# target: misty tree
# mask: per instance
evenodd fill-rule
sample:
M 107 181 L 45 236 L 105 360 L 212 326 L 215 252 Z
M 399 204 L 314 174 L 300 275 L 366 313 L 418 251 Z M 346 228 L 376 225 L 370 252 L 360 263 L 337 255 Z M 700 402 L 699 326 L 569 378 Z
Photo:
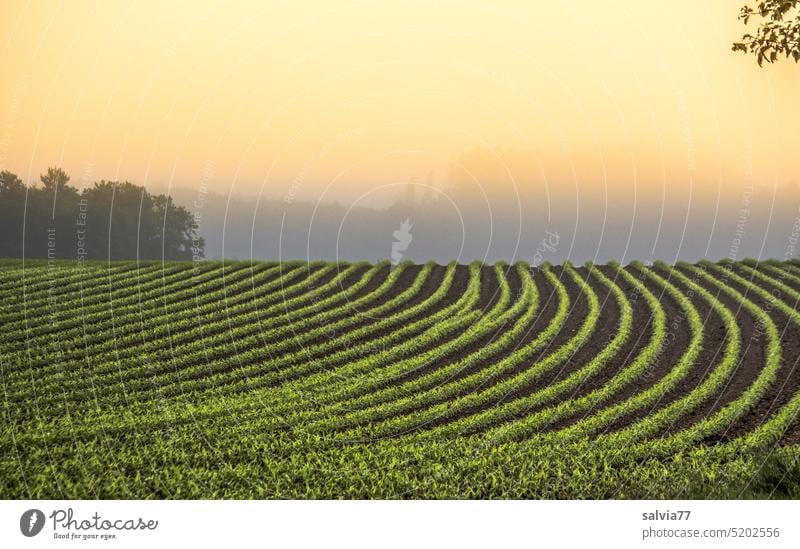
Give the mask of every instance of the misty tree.
M 199 228 L 193 215 L 185 208 L 175 204 L 169 196 L 151 194 L 145 188 L 128 182 L 102 181 L 94 183 L 91 187 L 79 190 L 69 184 L 70 176 L 61 168 L 50 168 L 40 177 L 41 185 L 27 185 L 12 172 L 0 171 L 0 258 L 37 258 L 76 259 L 80 252 L 86 259 L 157 259 L 186 260 L 204 256 L 205 241 L 199 234 Z
M 195 254 L 202 258 L 205 240 L 199 236 L 199 228 L 193 215 L 186 208 L 176 205 L 169 196 L 151 194 L 145 188 L 126 181 L 109 181 L 101 180 L 80 194 L 85 203 L 87 242 L 86 248 L 89 257 L 117 260 L 138 258 L 151 259 L 191 260 Z
M 41 174 L 40 179 L 44 188 L 49 191 L 63 190 L 66 187 L 70 180 L 69 176 L 63 169 L 56 167 L 49 167 L 46 174 Z
M 48 251 L 48 231 L 55 236 L 57 246 L 51 253 L 60 258 L 70 257 L 75 246 L 69 243 L 69 237 L 75 234 L 75 219 L 78 213 L 80 194 L 76 188 L 69 185 L 70 177 L 62 168 L 50 167 L 45 174 L 40 175 L 41 187 L 28 192 L 28 203 L 25 236 L 25 257 L 35 257 Z
M 762 66 L 764 62 L 773 63 L 781 57 L 792 58 L 795 62 L 800 61 L 800 8 L 800 0 L 764 0 L 756 3 L 755 8 L 749 4 L 745 5 L 740 9 L 739 18 L 747 26 L 751 19 L 759 19 L 755 34 L 744 34 L 741 41 L 733 44 L 733 50 L 755 55 L 758 65 Z
M 0 241 L 0 257 L 21 257 L 23 249 L 23 228 L 26 194 L 27 188 L 20 178 L 11 172 L 3 171 L 0 175 L 0 230 L 2 234 Z

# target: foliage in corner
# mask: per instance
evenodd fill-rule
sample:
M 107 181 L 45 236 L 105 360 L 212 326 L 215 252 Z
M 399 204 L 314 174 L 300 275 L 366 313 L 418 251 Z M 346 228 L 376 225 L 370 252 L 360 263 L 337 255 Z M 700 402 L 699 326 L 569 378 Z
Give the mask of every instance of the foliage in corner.
M 760 67 L 764 62 L 773 63 L 783 54 L 786 58 L 792 57 L 795 62 L 800 61 L 800 4 L 800 0 L 763 0 L 756 3 L 755 9 L 749 3 L 741 8 L 738 17 L 746 26 L 752 17 L 760 19 L 755 35 L 747 33 L 743 35 L 741 42 L 734 43 L 732 47 L 733 51 L 739 51 L 755 55 Z

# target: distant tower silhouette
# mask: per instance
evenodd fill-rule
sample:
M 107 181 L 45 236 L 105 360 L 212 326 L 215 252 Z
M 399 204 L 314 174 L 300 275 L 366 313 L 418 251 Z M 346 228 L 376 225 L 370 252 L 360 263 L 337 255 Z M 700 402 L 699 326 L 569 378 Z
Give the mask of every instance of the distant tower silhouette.
M 425 185 L 423 193 L 423 206 L 429 206 L 437 198 L 434 192 L 434 171 L 432 168 L 428 173 L 426 178 Z
M 417 201 L 416 198 L 416 189 L 417 185 L 416 178 L 417 177 L 411 176 L 405 186 L 405 193 L 404 204 L 407 206 L 414 207 Z

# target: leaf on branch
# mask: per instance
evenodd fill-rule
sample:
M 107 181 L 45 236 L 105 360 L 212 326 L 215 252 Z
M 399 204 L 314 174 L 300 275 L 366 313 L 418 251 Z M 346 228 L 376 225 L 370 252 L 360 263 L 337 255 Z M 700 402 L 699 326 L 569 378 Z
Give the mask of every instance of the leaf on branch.
M 743 34 L 741 41 L 732 45 L 732 51 L 749 53 L 755 56 L 758 64 L 762 66 L 764 62 L 773 63 L 783 54 L 787 59 L 791 57 L 795 62 L 800 62 L 800 0 L 763 0 L 755 3 L 755 9 L 748 4 L 740 8 L 738 18 L 747 25 L 751 17 L 759 16 L 762 20 L 758 26 L 755 35 Z

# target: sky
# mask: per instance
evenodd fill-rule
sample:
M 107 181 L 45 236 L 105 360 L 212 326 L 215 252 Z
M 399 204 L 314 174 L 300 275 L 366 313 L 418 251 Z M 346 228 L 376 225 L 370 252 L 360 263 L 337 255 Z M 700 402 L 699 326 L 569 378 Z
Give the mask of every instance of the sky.
M 0 166 L 31 182 L 51 164 L 65 168 L 79 187 L 100 179 L 127 180 L 153 188 L 202 187 L 216 192 L 349 204 L 381 204 L 398 197 L 399 182 L 414 180 L 442 189 L 459 174 L 473 180 L 475 194 L 496 184 L 510 200 L 515 188 L 553 198 L 563 186 L 592 197 L 600 192 L 649 196 L 738 193 L 742 187 L 800 186 L 799 127 L 800 67 L 787 61 L 760 69 L 751 57 L 732 52 L 730 45 L 746 30 L 736 17 L 740 3 L 732 0 L 491 2 L 487 0 L 288 2 L 44 1 L 2 2 L 0 9 Z

